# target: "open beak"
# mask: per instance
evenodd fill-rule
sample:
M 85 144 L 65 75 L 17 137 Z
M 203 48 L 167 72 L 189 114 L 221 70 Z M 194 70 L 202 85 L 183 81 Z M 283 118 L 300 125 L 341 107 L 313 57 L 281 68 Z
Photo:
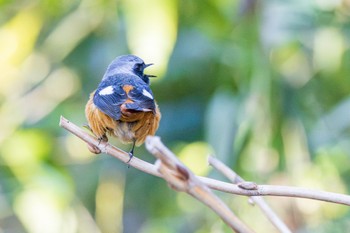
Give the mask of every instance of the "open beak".
M 145 64 L 144 69 L 155 64 L 151 63 L 148 63 L 150 64 Z M 145 76 L 150 77 L 156 77 L 158 76 L 152 75 L 144 74 Z

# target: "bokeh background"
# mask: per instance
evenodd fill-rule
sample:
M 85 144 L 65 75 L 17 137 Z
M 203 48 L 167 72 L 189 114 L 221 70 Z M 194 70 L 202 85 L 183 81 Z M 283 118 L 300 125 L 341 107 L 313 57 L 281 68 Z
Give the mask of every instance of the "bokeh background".
M 27 233 L 154 232 L 231 232 L 218 217 L 200 203 L 185 194 L 172 191 L 163 180 L 140 172 L 106 155 L 92 155 L 81 141 L 58 126 L 60 114 L 82 127 L 85 123 L 84 107 L 89 95 L 97 86 L 108 64 L 118 55 L 132 53 L 155 65 L 147 69 L 147 73 L 159 76 L 150 82 L 163 115 L 158 135 L 196 174 L 226 180 L 206 164 L 207 155 L 212 153 L 245 178 L 263 184 L 293 185 L 349 194 L 350 184 L 350 49 L 350 0 L 296 0 L 292 1 L 272 0 L 265 1 L 245 0 L 138 0 L 45 0 L 15 1 L 1 0 L 0 8 L 0 233 Z M 268 202 L 294 232 L 346 232 L 350 227 L 350 213 L 348 207 L 309 200 L 275 197 L 266 197 Z M 216 192 L 249 226 L 259 232 L 277 232 L 256 207 L 249 205 L 246 198 Z M 142 146 L 136 150 L 136 156 L 150 162 L 155 160 Z M 127 151 L 131 148 L 127 145 L 120 145 L 116 139 L 111 142 Z

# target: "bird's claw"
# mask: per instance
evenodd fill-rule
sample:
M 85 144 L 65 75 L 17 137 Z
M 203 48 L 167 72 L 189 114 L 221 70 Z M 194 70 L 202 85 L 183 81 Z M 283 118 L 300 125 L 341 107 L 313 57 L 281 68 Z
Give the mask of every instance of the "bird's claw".
M 129 157 L 129 160 L 126 162 L 129 163 L 133 157 L 134 156 L 132 152 L 130 152 L 128 153 Z

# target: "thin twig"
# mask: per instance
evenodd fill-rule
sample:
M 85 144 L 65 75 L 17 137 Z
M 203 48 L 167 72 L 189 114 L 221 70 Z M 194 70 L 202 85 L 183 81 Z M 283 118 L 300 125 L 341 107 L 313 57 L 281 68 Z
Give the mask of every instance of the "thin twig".
M 270 221 L 280 232 L 285 233 L 291 233 L 291 231 L 285 224 L 276 214 L 265 201 L 262 197 L 258 196 L 254 196 L 250 197 L 253 201 L 255 203 L 259 206 L 262 211 Z M 242 178 L 236 173 L 231 169 L 219 160 L 213 157 L 214 156 L 209 156 L 208 161 L 210 165 L 220 172 L 225 176 L 233 183 L 235 184 L 244 182 L 246 181 Z
M 197 176 L 199 180 L 206 184 L 209 188 L 220 191 L 239 195 L 250 196 L 275 196 L 294 197 L 311 199 L 346 205 L 350 207 L 350 196 L 348 195 L 303 188 L 286 186 L 264 185 L 257 185 L 258 189 L 251 190 L 238 187 L 238 185 L 232 184 L 209 178 Z M 129 160 L 129 154 L 107 143 L 99 141 L 88 133 L 63 117 L 60 118 L 60 126 L 72 133 L 86 142 L 99 148 L 103 152 L 119 159 L 125 163 Z M 162 176 L 157 170 L 156 166 L 135 157 L 128 163 L 131 166 L 146 173 L 160 177 Z
M 146 147 L 148 151 L 158 158 L 158 170 L 163 176 L 163 177 L 174 190 L 186 192 L 206 205 L 219 215 L 227 225 L 237 232 L 247 233 L 254 232 L 249 227 L 244 224 L 228 207 L 224 202 L 220 199 L 203 183 L 183 164 L 179 161 L 175 155 L 161 142 L 159 137 L 148 136 L 146 140 Z
M 107 142 L 97 140 L 97 139 L 84 130 L 68 120 L 61 116 L 59 125 L 63 128 L 70 132 L 87 143 L 96 147 L 100 149 L 102 153 L 110 155 L 120 160 L 126 164 L 129 160 L 129 154 L 126 152 L 118 148 L 113 146 Z M 128 164 L 133 167 L 139 170 L 152 175 L 160 177 L 161 175 L 157 170 L 155 166 L 138 158 L 134 156 Z

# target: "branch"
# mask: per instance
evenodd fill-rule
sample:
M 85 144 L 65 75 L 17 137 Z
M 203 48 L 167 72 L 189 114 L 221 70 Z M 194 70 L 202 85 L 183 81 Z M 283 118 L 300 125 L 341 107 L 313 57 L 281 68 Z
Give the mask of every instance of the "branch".
M 311 199 L 346 205 L 350 207 L 350 196 L 348 195 L 309 189 L 297 187 L 265 185 L 256 185 L 253 190 L 248 188 L 250 187 L 240 186 L 205 177 L 196 176 L 197 178 L 211 189 L 234 194 L 248 196 L 275 196 L 294 197 Z M 63 117 L 60 118 L 60 126 L 67 130 L 89 144 L 99 148 L 102 152 L 117 158 L 125 163 L 129 160 L 129 154 L 107 143 L 99 141 L 88 133 Z M 160 177 L 162 176 L 157 170 L 156 166 L 134 157 L 128 164 L 137 169 L 149 174 Z
M 162 174 L 164 178 L 172 188 L 178 191 L 182 191 L 187 193 L 194 197 L 209 207 L 221 217 L 227 225 L 237 232 L 244 232 L 249 233 L 253 231 L 246 226 L 228 207 L 224 202 L 211 192 L 211 190 L 203 183 L 185 166 L 184 166 L 170 150 L 162 144 L 159 137 L 154 137 L 148 136 L 146 140 L 146 147 L 148 151 L 158 158 L 157 163 L 158 167 L 158 171 Z
M 130 157 L 128 153 L 118 148 L 111 145 L 107 142 L 97 140 L 97 139 L 84 130 L 68 120 L 61 116 L 59 126 L 65 129 L 85 142 L 98 148 L 103 153 L 110 155 L 135 168 L 146 173 L 156 176 L 160 177 L 161 175 L 157 170 L 155 166 L 138 158 L 134 156 L 130 162 L 128 163 Z
M 270 221 L 280 232 L 287 233 L 291 233 L 291 231 L 284 223 L 275 213 L 265 201 L 262 197 L 256 196 L 250 196 L 251 200 L 259 206 L 262 211 Z M 211 156 L 209 156 L 208 160 L 210 165 L 212 166 L 219 171 L 231 181 L 231 182 L 236 184 L 245 182 L 245 180 L 219 160 Z M 252 186 L 255 187 L 255 185 Z

